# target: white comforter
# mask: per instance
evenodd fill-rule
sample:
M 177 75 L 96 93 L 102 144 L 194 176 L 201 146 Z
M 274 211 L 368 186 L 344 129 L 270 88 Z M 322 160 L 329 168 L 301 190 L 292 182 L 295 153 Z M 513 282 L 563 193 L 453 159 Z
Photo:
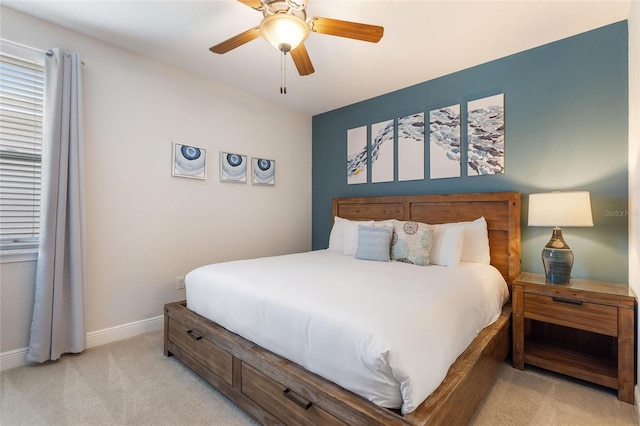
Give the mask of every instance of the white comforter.
M 465 263 L 453 268 L 434 266 L 425 267 L 395 262 L 377 262 L 358 260 L 335 251 L 322 250 L 305 253 L 214 264 L 195 269 L 186 276 L 187 308 L 267 349 L 290 360 L 383 407 L 400 408 L 403 414 L 413 411 L 442 381 L 451 365 L 482 329 L 497 319 L 508 296 L 508 289 L 502 275 L 490 265 Z

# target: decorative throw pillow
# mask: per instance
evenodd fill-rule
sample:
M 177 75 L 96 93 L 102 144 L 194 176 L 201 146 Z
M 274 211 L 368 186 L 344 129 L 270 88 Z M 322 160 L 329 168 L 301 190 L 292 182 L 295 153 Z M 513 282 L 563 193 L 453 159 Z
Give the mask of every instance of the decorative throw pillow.
M 429 261 L 430 253 L 433 242 L 433 236 L 434 230 L 432 225 L 411 221 L 396 221 L 394 223 L 394 232 L 391 245 L 391 259 L 403 262 L 410 263 L 422 266 L 430 265 Z
M 432 264 L 450 267 L 457 266 L 460 260 L 463 244 L 465 226 L 461 224 L 456 226 L 440 225 L 434 225 L 434 237 L 430 255 L 430 263 Z
M 390 261 L 390 247 L 393 231 L 393 226 L 387 227 L 377 227 L 358 225 L 358 238 L 357 249 L 355 255 L 356 259 L 376 261 Z
M 358 225 L 373 226 L 375 221 L 355 221 L 345 220 L 343 223 L 343 239 L 342 250 L 343 254 L 351 256 L 355 255 L 357 247 L 358 241 Z

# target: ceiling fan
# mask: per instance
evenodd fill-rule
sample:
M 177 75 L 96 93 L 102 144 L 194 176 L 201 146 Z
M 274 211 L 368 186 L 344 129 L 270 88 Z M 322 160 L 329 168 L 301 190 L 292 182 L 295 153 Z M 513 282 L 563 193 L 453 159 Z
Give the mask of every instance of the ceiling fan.
M 237 0 L 240 2 L 262 13 L 264 17 L 259 25 L 241 33 L 210 48 L 211 52 L 222 54 L 245 44 L 261 36 L 284 54 L 290 52 L 291 56 L 299 74 L 303 76 L 311 74 L 315 71 L 303 42 L 311 32 L 348 38 L 376 43 L 383 37 L 384 28 L 380 26 L 359 23 L 319 17 L 312 17 L 307 20 L 305 8 L 309 0 Z

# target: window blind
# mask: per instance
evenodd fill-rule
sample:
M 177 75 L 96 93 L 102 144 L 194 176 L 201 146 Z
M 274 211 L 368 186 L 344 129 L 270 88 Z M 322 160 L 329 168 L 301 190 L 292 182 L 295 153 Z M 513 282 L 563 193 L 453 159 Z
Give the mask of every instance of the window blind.
M 40 220 L 41 171 L 43 100 L 44 96 L 44 67 L 39 64 L 0 52 L 0 250 L 37 248 Z

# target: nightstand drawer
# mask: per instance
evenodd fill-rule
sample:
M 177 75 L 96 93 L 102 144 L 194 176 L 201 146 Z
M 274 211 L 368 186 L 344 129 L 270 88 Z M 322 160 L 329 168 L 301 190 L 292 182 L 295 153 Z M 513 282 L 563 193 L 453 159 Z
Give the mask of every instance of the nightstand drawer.
M 612 336 L 618 336 L 617 321 L 617 307 L 597 304 L 559 297 L 554 297 L 528 293 L 524 293 L 524 317 L 531 319 L 602 334 Z

